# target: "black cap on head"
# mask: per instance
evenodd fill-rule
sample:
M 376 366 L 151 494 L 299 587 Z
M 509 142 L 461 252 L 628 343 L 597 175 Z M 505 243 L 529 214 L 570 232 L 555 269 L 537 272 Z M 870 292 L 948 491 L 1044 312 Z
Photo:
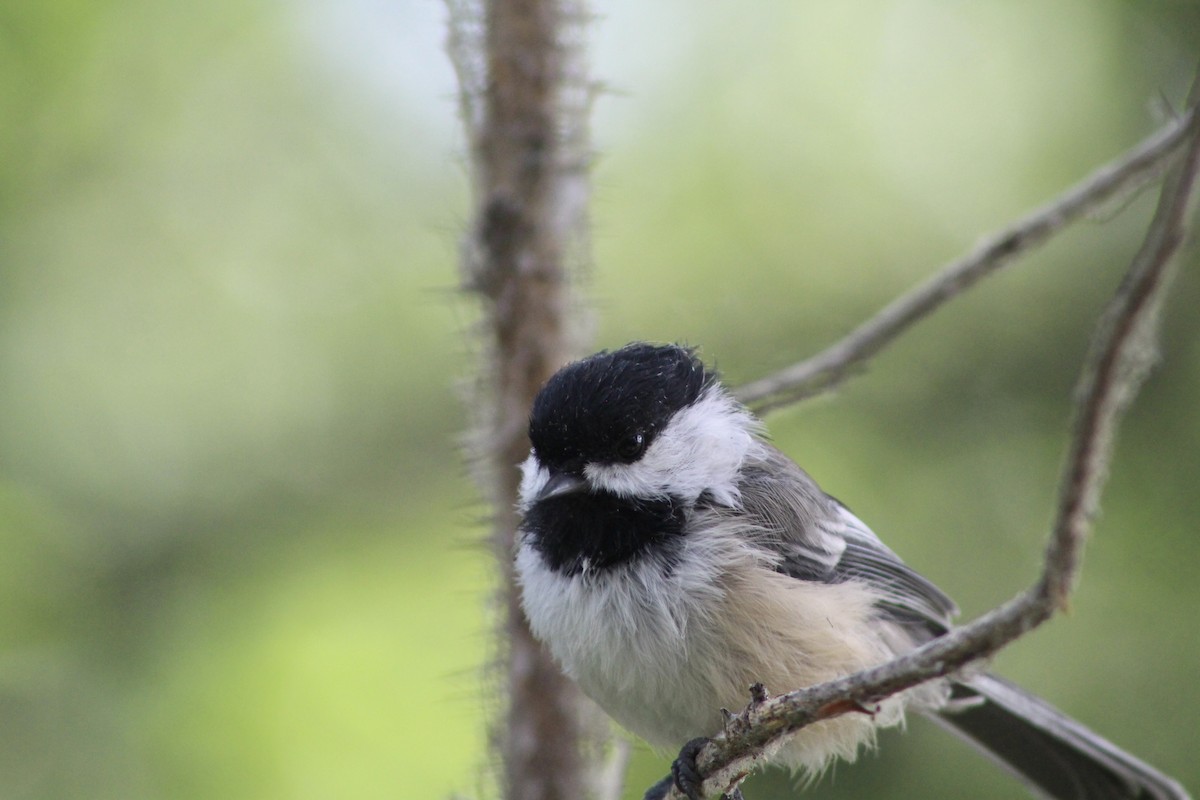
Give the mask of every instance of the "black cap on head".
M 563 472 L 580 473 L 585 463 L 633 463 L 675 413 L 693 403 L 714 379 L 690 347 L 633 343 L 618 350 L 601 352 L 560 369 L 536 396 L 530 416 L 529 438 L 542 464 Z

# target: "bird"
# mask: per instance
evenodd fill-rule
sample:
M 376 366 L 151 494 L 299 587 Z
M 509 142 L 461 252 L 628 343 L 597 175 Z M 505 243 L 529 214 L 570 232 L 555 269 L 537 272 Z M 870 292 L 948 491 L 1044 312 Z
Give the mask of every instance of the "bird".
M 530 453 L 520 467 L 515 567 L 523 609 L 531 629 L 570 678 L 616 722 L 660 751 L 679 752 L 671 775 L 647 791 L 647 800 L 664 797 L 674 784 L 692 800 L 701 797 L 695 753 L 723 725 L 722 709 L 738 707 L 752 683 L 790 692 L 884 663 L 950 631 L 958 608 L 942 590 L 902 561 L 871 529 L 768 440 L 764 423 L 736 398 L 691 346 L 635 342 L 566 364 L 537 392 L 529 416 Z M 873 745 L 877 729 L 900 725 L 907 711 L 923 714 L 970 741 L 1024 782 L 1035 796 L 1058 800 L 1187 799 L 1183 786 L 1018 686 L 979 667 L 915 687 L 881 701 L 872 714 L 846 714 L 804 727 L 768 752 L 770 761 L 811 777 Z

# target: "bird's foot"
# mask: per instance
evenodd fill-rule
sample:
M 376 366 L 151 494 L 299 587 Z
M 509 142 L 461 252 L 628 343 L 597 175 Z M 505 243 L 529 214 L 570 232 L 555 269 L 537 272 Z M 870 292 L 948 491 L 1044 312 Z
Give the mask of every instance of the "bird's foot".
M 671 767 L 671 774 L 652 786 L 644 795 L 644 800 L 661 800 L 666 797 L 672 787 L 676 788 L 690 800 L 704 800 L 701 790 L 704 779 L 696 764 L 696 758 L 700 750 L 711 740 L 705 736 L 690 740 L 682 747 Z M 726 800 L 744 800 L 740 788 L 736 788 L 731 792 L 721 796 Z
M 703 777 L 700 773 L 696 764 L 696 758 L 699 752 L 711 739 L 705 737 L 697 737 L 684 744 L 671 767 L 671 771 L 675 786 L 691 800 L 703 800 L 701 789 L 703 782 Z

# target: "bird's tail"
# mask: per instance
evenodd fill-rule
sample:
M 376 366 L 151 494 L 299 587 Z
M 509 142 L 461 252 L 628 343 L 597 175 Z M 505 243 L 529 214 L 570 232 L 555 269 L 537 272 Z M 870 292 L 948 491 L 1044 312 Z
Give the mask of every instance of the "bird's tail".
M 1039 795 L 1056 800 L 1190 800 L 1182 785 L 1127 753 L 1038 698 L 994 675 L 980 675 L 955 685 L 950 704 L 930 718 L 967 739 L 1028 784 Z

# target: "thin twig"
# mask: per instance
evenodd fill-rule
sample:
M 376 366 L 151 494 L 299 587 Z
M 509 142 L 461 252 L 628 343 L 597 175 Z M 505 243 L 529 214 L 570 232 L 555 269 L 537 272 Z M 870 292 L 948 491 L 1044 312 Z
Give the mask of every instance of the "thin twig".
M 888 345 L 909 327 L 978 282 L 1044 242 L 1076 220 L 1098 209 L 1107 201 L 1155 178 L 1179 152 L 1181 144 L 1200 123 L 1193 106 L 1186 113 L 1150 136 L 1116 160 L 1105 165 L 1055 199 L 1027 214 L 1006 228 L 983 239 L 969 254 L 947 265 L 929 279 L 899 297 L 839 341 L 814 356 L 737 389 L 738 398 L 760 413 L 810 397 L 836 387 L 852 370 Z
M 726 726 L 726 731 L 701 751 L 696 763 L 705 776 L 704 796 L 716 798 L 733 788 L 762 761 L 765 748 L 775 741 L 816 721 L 868 708 L 888 696 L 931 679 L 948 676 L 969 663 L 986 657 L 1045 621 L 1063 607 L 1075 582 L 1082 552 L 1105 479 L 1120 413 L 1127 407 L 1154 357 L 1145 340 L 1152 336 L 1170 271 L 1169 266 L 1186 235 L 1189 208 L 1200 172 L 1200 131 L 1191 125 L 1200 84 L 1199 74 L 1190 101 L 1183 158 L 1164 180 L 1158 207 L 1141 247 L 1114 298 L 1098 324 L 1090 354 L 1080 380 L 1077 415 L 1062 478 L 1057 516 L 1039 581 L 1006 604 L 908 654 L 870 670 L 771 699 L 754 701 Z M 682 796 L 673 788 L 667 797 L 677 800 Z

